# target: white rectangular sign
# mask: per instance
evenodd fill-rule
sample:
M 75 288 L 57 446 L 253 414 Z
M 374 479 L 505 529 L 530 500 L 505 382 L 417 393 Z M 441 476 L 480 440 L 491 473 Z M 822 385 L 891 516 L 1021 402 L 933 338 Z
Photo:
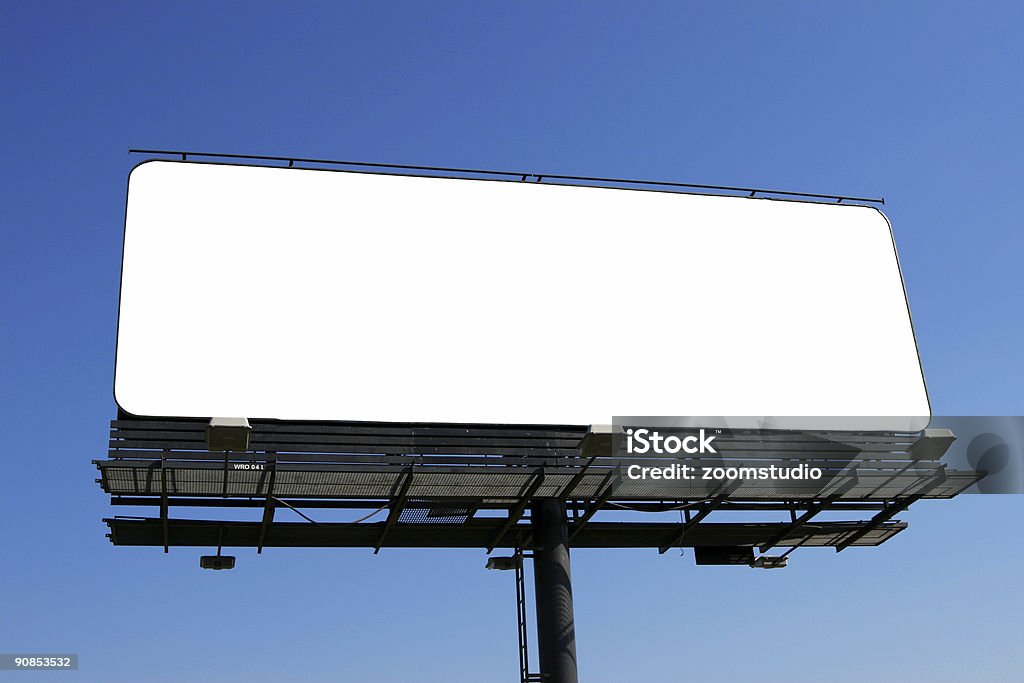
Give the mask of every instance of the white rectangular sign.
M 514 424 L 609 424 L 613 415 L 928 416 L 930 410 L 890 226 L 882 213 L 869 207 L 505 181 L 458 179 L 151 160 L 134 168 L 129 182 L 114 394 L 120 408 L 134 415 Z

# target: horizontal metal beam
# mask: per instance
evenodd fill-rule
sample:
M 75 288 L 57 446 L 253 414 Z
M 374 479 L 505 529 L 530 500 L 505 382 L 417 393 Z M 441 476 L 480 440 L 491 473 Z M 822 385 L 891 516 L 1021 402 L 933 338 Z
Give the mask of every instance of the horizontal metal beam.
M 340 523 L 274 522 L 265 532 L 264 547 L 353 547 L 374 548 L 380 541 L 387 522 L 351 524 Z M 505 520 L 480 518 L 459 525 L 398 523 L 389 528 L 382 545 L 388 547 L 429 548 L 487 548 Z M 590 521 L 573 539 L 573 548 L 659 548 L 672 529 L 678 529 L 678 524 L 634 522 L 598 522 Z M 172 546 L 217 547 L 219 529 L 223 528 L 223 546 L 228 547 L 256 547 L 259 539 L 260 522 L 235 522 L 171 519 L 169 523 L 169 542 Z M 757 546 L 770 539 L 789 523 L 718 523 L 704 522 L 692 528 L 679 544 L 685 547 L 737 545 Z M 163 541 L 160 518 L 115 518 L 105 520 L 110 530 L 109 538 L 116 545 L 139 546 L 161 546 Z M 835 546 L 839 540 L 863 529 L 867 522 L 825 522 L 806 526 L 784 540 L 785 544 L 815 547 Z M 852 544 L 860 546 L 877 546 L 908 526 L 900 522 L 883 522 L 859 536 Z M 532 550 L 532 540 L 529 536 L 529 524 L 523 522 L 509 529 L 497 546 L 513 549 L 521 538 L 524 550 Z
M 389 499 L 334 499 L 330 498 L 306 499 L 275 497 L 275 501 L 286 507 L 293 508 L 373 510 L 388 505 Z M 264 500 L 249 497 L 209 498 L 171 496 L 168 500 L 170 507 L 246 508 L 265 506 Z M 613 504 L 615 509 L 639 512 L 664 513 L 696 505 L 693 501 L 624 501 Z M 724 501 L 721 508 L 737 511 L 787 511 L 804 507 L 788 501 L 764 501 L 760 502 Z M 110 504 L 116 506 L 144 507 L 160 505 L 160 498 L 152 496 L 126 496 L 116 495 L 111 497 Z M 835 502 L 829 508 L 839 511 L 877 511 L 886 507 L 883 501 L 867 502 Z M 467 498 L 463 501 L 479 509 L 494 510 L 508 510 L 508 503 L 482 502 L 475 498 Z M 444 498 L 443 502 L 449 505 L 460 502 L 459 498 Z
M 668 187 L 700 191 L 704 193 L 727 193 L 733 197 L 737 192 L 752 197 L 758 194 L 791 197 L 884 204 L 884 198 L 869 198 L 721 185 L 703 184 L 669 181 L 657 181 L 516 171 L 504 171 L 387 163 L 334 160 L 298 157 L 145 149 L 130 149 L 128 154 L 168 155 L 184 159 L 200 157 L 211 159 L 225 159 L 249 161 L 266 161 L 286 163 L 292 168 L 296 164 L 317 164 L 406 171 L 479 175 L 501 178 L 528 180 L 540 183 L 545 179 L 600 183 L 647 185 L 654 187 Z
M 277 463 L 277 484 L 293 498 L 388 498 L 391 488 L 408 466 L 359 464 L 285 464 Z M 453 498 L 506 499 L 513 503 L 519 499 L 519 492 L 535 468 L 501 466 L 500 462 L 490 466 L 444 466 L 425 463 L 417 466 L 418 476 L 413 495 L 417 498 Z M 848 501 L 888 500 L 918 493 L 928 484 L 928 498 L 950 498 L 977 482 L 983 473 L 968 471 L 952 471 L 938 484 L 932 486 L 937 468 L 908 472 L 889 482 L 883 491 L 878 485 L 891 479 L 892 470 L 877 470 L 860 464 L 857 486 L 843 493 L 842 498 Z M 211 488 L 211 476 L 224 470 L 224 463 L 200 462 L 181 464 L 168 459 L 164 466 L 168 475 L 168 495 L 188 498 L 219 495 L 225 498 L 263 497 L 264 491 L 257 487 L 251 473 L 262 468 L 256 465 L 229 467 L 227 474 L 231 496 L 224 494 L 221 487 Z M 152 495 L 160 493 L 159 461 L 116 461 L 97 462 L 97 467 L 103 470 L 107 494 L 127 496 Z M 611 500 L 700 500 L 718 496 L 717 481 L 687 480 L 653 487 L 624 478 Z M 777 488 L 774 496 L 757 482 L 737 481 L 738 486 L 729 493 L 730 499 L 749 501 L 820 500 L 831 495 L 833 478 L 806 482 Z M 579 471 L 575 467 L 545 466 L 545 489 L 538 492 L 538 497 L 559 497 L 561 490 Z M 570 498 L 595 500 L 601 479 L 610 470 L 591 467 Z

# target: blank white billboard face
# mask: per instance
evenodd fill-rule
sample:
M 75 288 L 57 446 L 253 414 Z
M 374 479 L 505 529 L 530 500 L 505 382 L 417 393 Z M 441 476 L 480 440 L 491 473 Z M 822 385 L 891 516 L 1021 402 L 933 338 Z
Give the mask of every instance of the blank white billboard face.
M 865 207 L 573 186 L 160 161 L 142 164 L 132 172 L 129 185 L 114 394 L 121 408 L 134 415 L 514 424 L 609 424 L 613 415 L 928 416 L 929 406 L 890 227 L 881 212 Z

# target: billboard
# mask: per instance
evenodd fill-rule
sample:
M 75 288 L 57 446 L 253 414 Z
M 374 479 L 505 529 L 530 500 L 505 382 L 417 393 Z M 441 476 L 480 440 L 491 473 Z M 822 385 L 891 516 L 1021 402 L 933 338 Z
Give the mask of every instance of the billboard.
M 135 167 L 129 178 L 114 390 L 118 406 L 133 415 L 455 423 L 579 425 L 610 423 L 614 415 L 927 416 L 930 410 L 891 229 L 885 216 L 871 207 L 568 185 L 152 160 Z

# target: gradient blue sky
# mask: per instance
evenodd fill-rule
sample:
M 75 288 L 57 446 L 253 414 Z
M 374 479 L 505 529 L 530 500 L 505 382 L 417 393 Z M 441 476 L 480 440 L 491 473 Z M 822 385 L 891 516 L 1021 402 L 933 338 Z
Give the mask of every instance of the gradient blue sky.
M 176 3 L 6 3 L 0 5 L 0 193 L 2 311 L 0 404 L 5 462 L 0 479 L 0 651 L 80 652 L 82 669 L 52 680 L 104 681 L 311 680 L 472 682 L 516 679 L 513 577 L 483 570 L 483 551 L 351 550 L 240 552 L 238 570 L 218 574 L 197 569 L 198 550 L 113 548 L 99 519 L 114 512 L 94 481 L 114 409 L 111 384 L 128 147 L 179 148 L 747 185 L 885 198 L 896 235 L 935 413 L 1023 415 L 1021 168 L 1024 115 L 1020 3 L 883 2 L 835 3 L 509 3 Z M 903 516 L 911 529 L 879 549 L 798 551 L 785 571 L 694 567 L 692 557 L 646 551 L 580 551 L 573 554 L 581 679 L 588 682 L 779 677 L 789 681 L 1020 680 L 1024 675 L 1021 523 L 1024 497 L 967 496 L 951 502 L 921 502 Z

